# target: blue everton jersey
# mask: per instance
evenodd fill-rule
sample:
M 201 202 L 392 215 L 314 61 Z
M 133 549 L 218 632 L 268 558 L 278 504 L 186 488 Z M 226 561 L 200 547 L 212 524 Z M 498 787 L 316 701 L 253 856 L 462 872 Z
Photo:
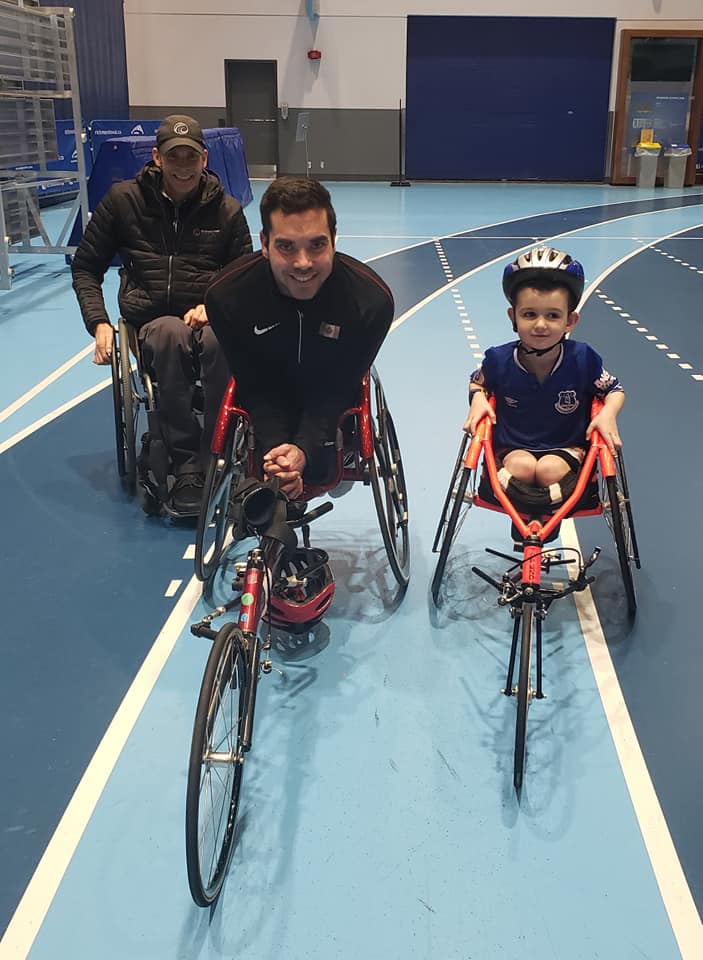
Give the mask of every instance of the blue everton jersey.
M 543 384 L 520 364 L 516 342 L 487 349 L 481 370 L 484 386 L 495 396 L 497 421 L 493 434 L 495 448 L 518 448 L 536 451 L 586 445 L 585 432 L 590 420 L 591 401 L 593 397 L 603 398 L 613 390 L 622 390 L 618 380 L 604 369 L 601 357 L 588 344 L 567 339 L 561 345 L 560 355 Z

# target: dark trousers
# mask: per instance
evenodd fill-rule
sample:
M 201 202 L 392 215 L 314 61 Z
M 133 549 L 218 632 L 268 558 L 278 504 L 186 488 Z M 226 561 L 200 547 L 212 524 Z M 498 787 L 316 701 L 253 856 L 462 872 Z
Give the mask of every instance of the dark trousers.
M 207 325 L 194 331 L 179 317 L 163 315 L 140 327 L 139 338 L 143 362 L 158 384 L 158 410 L 175 473 L 202 470 L 209 449 L 210 441 L 229 374 L 226 362 L 211 327 Z M 203 430 L 193 410 L 193 399 L 196 381 L 201 379 L 204 401 Z

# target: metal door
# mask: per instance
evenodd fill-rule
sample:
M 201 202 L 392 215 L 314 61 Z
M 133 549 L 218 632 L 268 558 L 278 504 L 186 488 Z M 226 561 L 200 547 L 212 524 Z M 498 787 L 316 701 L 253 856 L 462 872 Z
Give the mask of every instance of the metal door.
M 278 125 L 277 60 L 225 60 L 226 84 L 226 108 L 228 125 L 238 127 L 243 138 L 250 175 L 258 176 L 276 175 L 278 168 Z

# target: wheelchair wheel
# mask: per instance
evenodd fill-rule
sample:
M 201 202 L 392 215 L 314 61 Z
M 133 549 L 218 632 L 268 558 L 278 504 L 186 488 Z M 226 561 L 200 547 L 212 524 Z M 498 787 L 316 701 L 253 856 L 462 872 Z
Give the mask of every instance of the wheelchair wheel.
M 452 475 L 432 547 L 433 552 L 437 552 L 439 543 L 439 556 L 431 584 L 431 591 L 434 602 L 438 606 L 441 585 L 452 544 L 471 504 L 464 499 L 473 472 L 467 468 L 462 470 L 465 449 L 468 438 L 465 434 L 462 442 Z
M 195 548 L 195 575 L 202 582 L 207 581 L 217 569 L 224 551 L 229 518 L 230 496 L 245 474 L 246 452 L 246 429 L 239 419 L 221 457 L 211 453 L 207 469 L 201 509 L 198 519 Z
M 195 903 L 206 907 L 216 900 L 221 890 L 233 849 L 235 823 L 240 793 L 244 756 L 240 746 L 248 678 L 240 632 L 233 623 L 227 623 L 217 634 L 205 669 L 195 718 L 189 764 L 186 805 L 186 856 L 189 887 Z
M 120 318 L 117 331 L 115 333 L 111 360 L 117 468 L 127 490 L 133 494 L 136 490 L 136 431 L 139 408 L 139 396 L 135 389 L 130 357 L 128 331 L 125 321 Z
M 532 634 L 534 615 L 534 608 L 532 604 L 524 604 L 522 608 L 521 639 L 519 673 L 517 691 L 517 706 L 513 781 L 516 792 L 520 794 L 524 778 L 526 751 L 527 713 L 533 694 L 530 675 L 531 659 Z
M 615 545 L 624 588 L 628 612 L 631 617 L 635 614 L 637 604 L 632 565 L 640 569 L 640 563 L 624 466 L 620 454 L 616 460 L 616 475 L 605 478 L 605 490 L 603 508 L 605 517 L 612 534 Z
M 401 587 L 405 587 L 409 581 L 410 555 L 407 492 L 401 455 L 393 420 L 387 406 L 379 377 L 372 367 L 371 412 L 374 437 L 374 456 L 369 461 L 369 476 L 373 492 L 375 505 L 384 545 L 394 577 Z

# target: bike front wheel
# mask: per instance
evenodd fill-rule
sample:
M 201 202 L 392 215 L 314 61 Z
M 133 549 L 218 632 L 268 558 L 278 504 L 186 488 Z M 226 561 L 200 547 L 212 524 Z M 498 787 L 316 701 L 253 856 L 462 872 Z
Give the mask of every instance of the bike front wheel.
M 199 906 L 208 906 L 216 900 L 221 890 L 233 850 L 235 824 L 241 787 L 244 757 L 242 741 L 248 674 L 241 633 L 233 623 L 227 623 L 217 634 L 205 668 L 195 718 L 189 762 L 186 805 L 186 856 L 189 887 L 194 901 Z
M 517 691 L 517 709 L 514 760 L 514 785 L 516 792 L 520 794 L 524 778 L 526 755 L 527 714 L 533 694 L 531 683 L 531 654 L 534 611 L 532 604 L 524 604 L 522 610 L 520 661 Z

